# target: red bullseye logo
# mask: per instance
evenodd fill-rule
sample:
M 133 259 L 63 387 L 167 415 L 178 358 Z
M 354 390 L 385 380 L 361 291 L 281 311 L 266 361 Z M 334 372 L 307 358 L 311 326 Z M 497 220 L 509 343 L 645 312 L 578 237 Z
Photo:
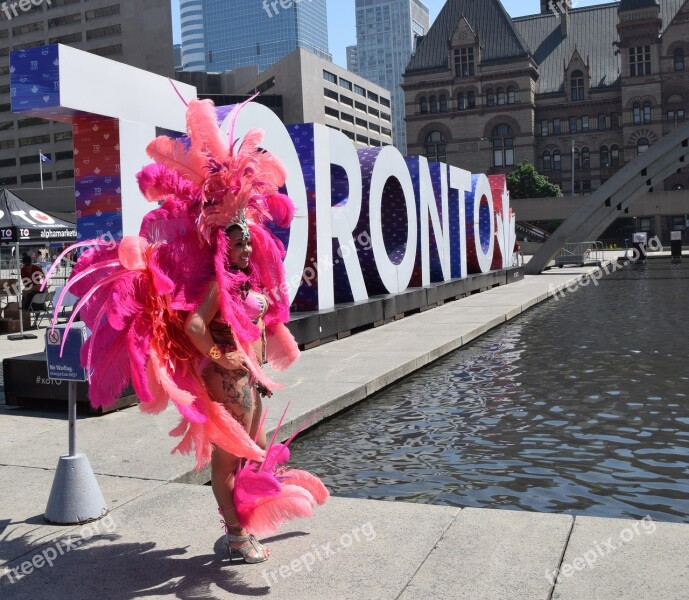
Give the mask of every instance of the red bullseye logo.
M 27 229 L 23 229 L 19 231 L 22 237 L 27 237 L 27 239 L 30 235 L 30 231 Z

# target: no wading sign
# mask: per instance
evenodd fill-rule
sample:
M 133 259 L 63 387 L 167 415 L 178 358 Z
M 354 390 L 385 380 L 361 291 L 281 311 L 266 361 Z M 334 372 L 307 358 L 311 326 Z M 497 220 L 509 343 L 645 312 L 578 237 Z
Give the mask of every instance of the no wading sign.
M 65 325 L 57 325 L 52 329 L 46 330 L 46 353 L 48 372 L 48 378 L 56 380 L 79 381 L 87 381 L 86 369 L 82 367 L 80 358 L 81 350 L 85 342 L 87 329 L 83 322 L 72 323 L 70 329 Z M 64 338 L 64 349 L 61 354 L 63 340 Z

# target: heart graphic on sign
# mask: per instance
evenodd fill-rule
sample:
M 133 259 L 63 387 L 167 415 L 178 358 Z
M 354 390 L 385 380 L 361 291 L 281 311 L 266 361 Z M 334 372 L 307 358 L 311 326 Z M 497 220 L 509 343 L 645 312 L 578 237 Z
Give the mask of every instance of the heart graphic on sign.
M 94 173 L 97 175 L 102 171 L 97 167 L 98 168 L 94 169 Z
M 48 95 L 44 96 L 43 97 L 43 101 L 46 103 L 50 100 L 50 96 L 46 96 Z
M 116 193 L 119 194 L 121 193 L 121 189 L 119 186 L 116 190 Z
M 92 129 L 94 132 L 99 131 L 99 127 L 98 125 L 94 125 Z
M 75 191 L 75 197 L 77 198 L 81 195 L 79 191 L 77 191 L 79 190 Z
M 86 206 L 90 206 L 91 202 L 92 201 L 88 199 L 84 201 L 84 202 Z
M 79 154 L 79 151 L 76 147 L 73 152 L 73 155 L 76 156 Z
M 103 138 L 106 140 L 108 140 L 110 136 L 111 135 L 107 133 L 103 135 Z
M 59 64 L 59 59 L 55 58 L 57 59 L 54 59 L 53 64 L 54 66 L 58 66 Z

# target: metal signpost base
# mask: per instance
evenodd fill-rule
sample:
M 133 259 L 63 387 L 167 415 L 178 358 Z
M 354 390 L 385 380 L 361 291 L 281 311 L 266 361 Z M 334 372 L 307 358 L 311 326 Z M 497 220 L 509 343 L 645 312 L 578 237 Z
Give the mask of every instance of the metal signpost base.
M 60 524 L 79 524 L 98 519 L 108 514 L 108 508 L 86 455 L 76 452 L 76 427 L 77 405 L 76 381 L 70 380 L 68 394 L 69 438 L 69 454 L 60 456 L 44 517 L 48 522 Z M 57 346 L 61 337 L 50 338 L 58 331 L 57 327 L 54 333 L 47 331 L 47 345 Z M 49 370 L 51 363 L 51 352 L 48 351 Z M 68 331 L 65 327 L 60 333 L 67 335 Z M 74 336 L 78 333 L 73 331 Z

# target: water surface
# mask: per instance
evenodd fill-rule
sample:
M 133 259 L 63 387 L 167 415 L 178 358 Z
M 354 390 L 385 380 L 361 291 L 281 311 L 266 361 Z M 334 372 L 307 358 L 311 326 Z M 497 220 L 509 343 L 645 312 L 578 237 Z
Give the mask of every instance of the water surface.
M 680 267 L 666 260 L 651 260 L 647 266 L 632 265 L 586 287 L 540 305 L 301 437 L 292 446 L 293 464 L 317 473 L 335 495 L 459 506 L 503 508 L 612 517 L 638 518 L 648 515 L 657 520 L 689 522 L 689 260 Z

